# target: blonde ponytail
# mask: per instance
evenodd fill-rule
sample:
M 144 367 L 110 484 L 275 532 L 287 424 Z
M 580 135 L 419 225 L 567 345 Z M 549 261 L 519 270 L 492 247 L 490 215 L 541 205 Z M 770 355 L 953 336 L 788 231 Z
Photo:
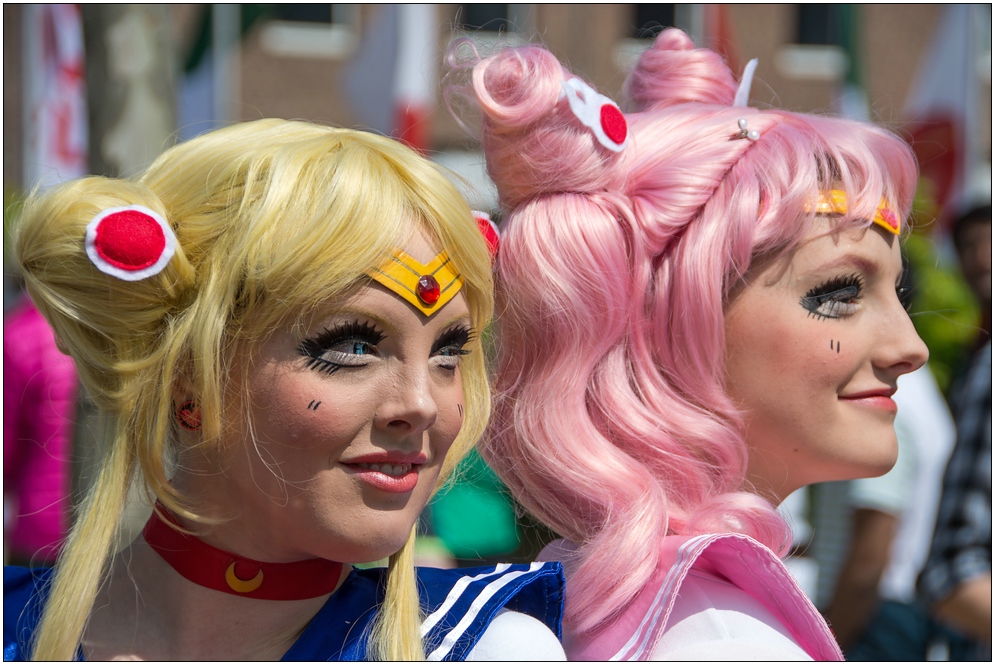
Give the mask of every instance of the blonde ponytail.
M 389 558 L 384 599 L 370 633 L 369 659 L 373 660 L 394 661 L 418 661 L 426 659 L 420 635 L 422 616 L 416 581 L 414 562 L 414 548 L 417 530 L 416 524 L 402 549 Z
M 36 633 L 36 640 L 30 658 L 37 661 L 74 660 L 94 602 L 112 554 L 112 547 L 130 484 L 135 462 L 124 446 L 114 445 L 109 451 L 95 484 L 86 497 L 65 548 L 55 567 L 51 584 L 50 599 L 46 605 Z

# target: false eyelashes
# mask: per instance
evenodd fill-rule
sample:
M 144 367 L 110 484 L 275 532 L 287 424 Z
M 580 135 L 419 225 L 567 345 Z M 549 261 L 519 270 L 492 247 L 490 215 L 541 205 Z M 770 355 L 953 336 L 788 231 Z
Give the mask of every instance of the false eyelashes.
M 860 275 L 855 274 L 847 276 L 839 276 L 831 279 L 807 292 L 800 300 L 800 305 L 812 315 L 822 319 L 837 319 L 846 317 L 854 313 L 863 288 L 863 280 Z
M 469 326 L 461 325 L 445 331 L 433 345 L 431 355 L 440 357 L 440 367 L 454 371 L 458 366 L 460 357 L 471 353 L 466 347 L 475 337 L 473 331 Z
M 332 374 L 343 368 L 367 366 L 368 358 L 378 356 L 377 346 L 387 337 L 383 331 L 371 324 L 359 320 L 325 329 L 315 335 L 300 342 L 297 350 L 306 360 L 306 367 L 327 374 Z M 468 325 L 457 325 L 441 334 L 431 347 L 431 356 L 439 358 L 438 365 L 441 369 L 454 370 L 459 366 L 459 358 L 471 352 L 465 348 L 475 337 L 473 330 Z
M 299 353 L 307 359 L 306 367 L 324 373 L 331 374 L 345 367 L 358 367 L 365 366 L 366 362 L 360 359 L 365 355 L 375 354 L 377 345 L 385 339 L 385 333 L 370 323 L 362 323 L 358 321 L 339 325 L 331 329 L 326 328 L 313 337 L 303 340 L 298 347 Z

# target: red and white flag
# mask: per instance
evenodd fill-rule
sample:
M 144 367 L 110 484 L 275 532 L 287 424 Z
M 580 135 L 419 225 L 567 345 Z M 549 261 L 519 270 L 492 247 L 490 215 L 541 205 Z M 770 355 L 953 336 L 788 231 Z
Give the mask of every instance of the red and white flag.
M 29 189 L 39 184 L 44 188 L 62 181 L 88 174 L 88 136 L 84 54 L 81 13 L 78 4 L 25 4 L 23 8 L 24 77 L 25 87 L 25 129 L 24 184 Z
M 438 27 L 436 17 L 436 4 L 404 4 L 399 7 L 399 27 L 396 77 L 394 83 L 394 102 L 396 113 L 396 137 L 424 153 L 430 147 L 430 117 L 435 104 L 435 94 L 438 51 Z
M 967 181 L 980 161 L 980 151 L 974 138 L 977 134 L 976 117 L 978 78 L 977 74 L 978 42 L 975 35 L 975 7 L 965 4 L 950 4 L 942 7 L 940 20 L 929 49 L 924 55 L 912 85 L 904 110 L 913 147 L 919 161 L 921 176 L 926 192 L 935 202 L 941 224 L 950 220 L 964 202 Z
M 441 57 L 438 39 L 440 26 L 437 16 L 437 4 L 386 4 L 380 6 L 372 21 L 365 30 L 357 52 L 346 69 L 345 80 L 350 104 L 355 112 L 359 124 L 399 139 L 423 152 L 429 150 L 431 137 L 431 116 L 435 107 L 438 62 Z
M 704 4 L 703 9 L 704 26 L 703 27 L 704 45 L 720 54 L 733 72 L 739 75 L 742 67 L 738 48 L 728 7 L 726 4 Z

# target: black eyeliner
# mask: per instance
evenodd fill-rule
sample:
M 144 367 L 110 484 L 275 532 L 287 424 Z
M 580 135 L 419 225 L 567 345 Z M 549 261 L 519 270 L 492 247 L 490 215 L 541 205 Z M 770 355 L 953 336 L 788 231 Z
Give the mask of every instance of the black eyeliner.
M 858 274 L 835 277 L 816 287 L 811 289 L 799 299 L 799 304 L 812 315 L 824 319 L 830 318 L 835 319 L 841 318 L 838 313 L 821 311 L 825 305 L 835 306 L 836 309 L 859 299 L 863 288 L 863 278 Z
M 298 352 L 307 359 L 306 364 L 307 369 L 315 369 L 323 373 L 332 374 L 344 367 L 359 367 L 364 365 L 358 365 L 336 362 L 324 357 L 334 346 L 352 341 L 364 343 L 374 347 L 385 339 L 385 334 L 371 323 L 356 321 L 338 325 L 331 329 L 326 328 L 313 337 L 302 340 L 298 347 Z
M 446 348 L 452 347 L 455 354 L 460 355 L 466 355 L 471 352 L 463 348 L 476 337 L 469 326 L 461 325 L 450 329 L 445 332 L 436 340 L 431 350 L 432 355 Z

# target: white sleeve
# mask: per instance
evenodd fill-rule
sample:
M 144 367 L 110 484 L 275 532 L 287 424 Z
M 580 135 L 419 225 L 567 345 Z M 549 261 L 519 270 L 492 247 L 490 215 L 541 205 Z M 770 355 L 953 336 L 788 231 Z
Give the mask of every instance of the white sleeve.
M 706 642 L 666 651 L 664 654 L 654 650 L 653 660 L 682 661 L 812 661 L 812 657 L 799 648 L 784 648 L 760 643 L 754 639 L 727 639 L 720 642 L 716 641 Z
M 505 609 L 501 609 L 485 631 L 467 657 L 467 661 L 566 661 L 566 656 L 560 642 L 552 631 L 541 621 L 531 616 Z
M 725 581 L 692 571 L 681 585 L 679 600 L 675 606 L 665 631 L 652 653 L 651 660 L 709 661 L 713 660 L 758 661 L 811 661 L 812 657 L 803 650 L 780 621 L 757 600 Z

